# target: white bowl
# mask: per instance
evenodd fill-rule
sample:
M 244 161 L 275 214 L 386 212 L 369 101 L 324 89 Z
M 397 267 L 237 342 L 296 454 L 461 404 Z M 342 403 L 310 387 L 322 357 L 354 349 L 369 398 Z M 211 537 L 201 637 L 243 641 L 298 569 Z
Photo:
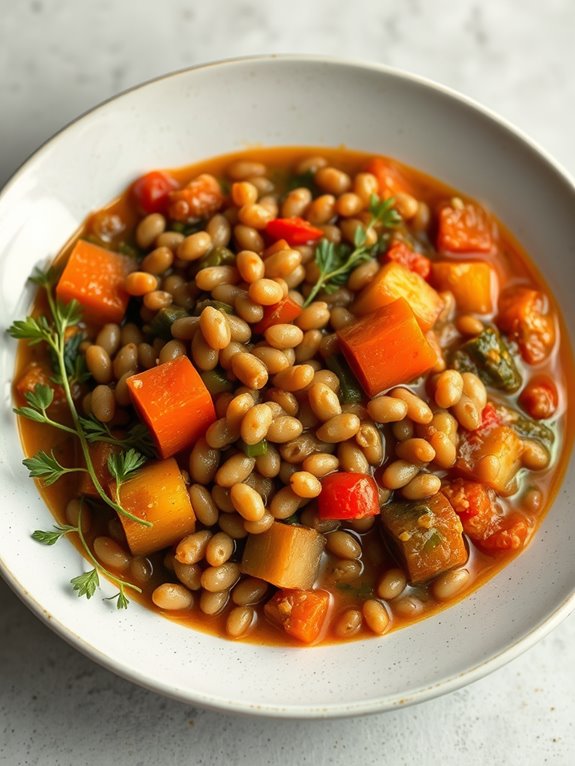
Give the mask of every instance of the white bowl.
M 252 145 L 345 146 L 393 156 L 489 203 L 537 261 L 561 305 L 568 327 L 575 328 L 575 187 L 562 171 L 525 137 L 487 111 L 438 85 L 379 66 L 304 57 L 265 57 L 210 65 L 174 74 L 132 90 L 89 112 L 42 147 L 16 174 L 0 196 L 1 328 L 26 314 L 33 292 L 24 284 L 34 265 L 52 258 L 89 212 L 110 200 L 146 169 L 181 165 Z M 3 575 L 25 603 L 63 638 L 105 667 L 135 682 L 190 703 L 226 710 L 273 716 L 329 717 L 380 711 L 434 697 L 481 677 L 526 649 L 564 618 L 573 606 L 575 575 L 573 503 L 568 500 L 575 494 L 575 463 L 573 455 L 560 493 L 529 548 L 483 587 L 448 610 L 383 638 L 308 649 L 292 649 L 226 641 L 179 626 L 134 603 L 122 614 L 97 596 L 88 602 L 72 595 L 67 582 L 84 566 L 77 551 L 65 540 L 55 548 L 43 548 L 29 538 L 33 529 L 50 527 L 52 519 L 21 463 L 21 448 L 11 405 L 10 385 L 16 344 L 3 337 L 0 361 L 2 385 L 0 453 L 0 564 Z

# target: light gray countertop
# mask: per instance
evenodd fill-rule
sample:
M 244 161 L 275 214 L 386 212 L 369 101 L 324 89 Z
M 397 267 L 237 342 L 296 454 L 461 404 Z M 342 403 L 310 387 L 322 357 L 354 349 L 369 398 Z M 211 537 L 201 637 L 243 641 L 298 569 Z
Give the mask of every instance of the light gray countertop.
M 482 102 L 519 126 L 575 174 L 575 78 L 573 72 L 575 5 L 571 0 L 483 0 L 433 0 L 356 0 L 352 5 L 330 0 L 271 2 L 252 0 L 171 0 L 162 4 L 132 0 L 80 2 L 69 0 L 0 1 L 0 184 L 41 142 L 88 107 L 140 81 L 193 64 L 232 56 L 274 52 L 302 52 L 363 58 L 383 62 L 441 81 Z M 241 718 L 191 708 L 140 689 L 93 664 L 45 628 L 0 581 L 0 764 L 128 764 L 187 763 L 201 765 L 398 764 L 571 764 L 575 762 L 575 614 L 525 655 L 474 685 L 419 706 L 371 717 L 330 722 L 299 722 Z

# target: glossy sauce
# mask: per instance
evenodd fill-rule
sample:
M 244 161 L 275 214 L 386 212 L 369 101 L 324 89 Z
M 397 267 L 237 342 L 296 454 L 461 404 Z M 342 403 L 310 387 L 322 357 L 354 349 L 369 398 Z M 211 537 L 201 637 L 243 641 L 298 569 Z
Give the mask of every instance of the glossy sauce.
M 566 382 L 575 370 L 559 311 L 539 272 L 509 233 L 499 224 L 500 253 L 496 256 L 480 255 L 496 268 L 502 284 L 531 284 L 545 292 L 554 308 L 558 323 L 557 342 L 551 355 L 535 371 L 548 375 L 556 382 L 559 394 L 559 404 L 553 427 L 555 439 L 552 461 L 548 469 L 534 473 L 521 469 L 519 475 L 519 492 L 503 501 L 524 513 L 532 523 L 531 537 L 553 500 L 566 466 L 575 431 L 575 413 L 567 409 Z M 266 163 L 269 175 L 281 189 L 288 175 L 287 169 L 304 156 L 320 153 L 338 167 L 351 173 L 357 172 L 371 155 L 345 150 L 282 148 L 278 149 L 258 149 L 208 160 L 189 167 L 168 172 L 183 184 L 202 171 L 222 178 L 225 166 L 237 158 L 251 159 Z M 347 607 L 361 608 L 361 600 L 373 594 L 375 585 L 383 569 L 397 566 L 381 539 L 377 524 L 368 532 L 359 534 L 344 523 L 340 526 L 362 541 L 362 574 L 350 583 L 335 583 L 333 575 L 333 560 L 325 555 L 317 585 L 332 592 L 331 611 L 337 614 Z M 391 627 L 396 629 L 433 614 L 466 595 L 496 573 L 517 554 L 513 552 L 485 553 L 469 543 L 470 558 L 465 566 L 471 574 L 468 586 L 451 601 L 443 603 L 435 600 L 426 586 L 408 587 L 403 594 L 416 596 L 424 604 L 421 612 L 409 618 L 394 615 Z M 82 228 L 63 249 L 58 259 L 65 259 L 77 237 L 94 235 L 115 248 L 121 241 L 130 242 L 132 232 L 139 217 L 127 192 L 117 201 L 90 216 Z M 26 455 L 33 455 L 38 449 L 53 450 L 64 465 L 74 464 L 77 458 L 75 439 L 38 424 L 20 419 L 20 432 Z M 417 197 L 434 209 L 439 202 L 456 194 L 452 189 L 412 169 L 400 166 L 416 192 Z M 76 493 L 75 478 L 69 476 L 51 487 L 38 487 L 57 520 L 65 522 L 65 505 Z M 224 636 L 227 611 L 212 617 L 199 612 L 197 604 L 191 612 L 162 614 L 197 629 Z M 255 628 L 241 640 L 259 643 L 301 645 L 267 622 L 260 610 Z M 160 582 L 177 580 L 165 565 L 166 559 L 163 553 L 150 556 L 153 573 L 141 596 L 128 594 L 157 611 L 150 598 L 152 591 Z M 92 524 L 86 539 L 91 543 L 96 535 L 110 535 L 108 523 L 113 515 L 105 509 L 91 514 Z M 37 347 L 26 347 L 21 344 L 17 362 L 16 381 L 29 361 L 41 359 L 44 352 Z M 541 509 L 535 512 L 528 507 L 527 492 L 532 486 L 541 491 L 543 498 Z M 356 639 L 373 635 L 365 626 L 352 637 Z M 40 313 L 46 309 L 40 296 L 34 305 L 34 311 Z M 331 633 L 325 633 L 320 642 L 340 641 Z M 500 397 L 508 404 L 516 406 L 516 395 Z M 38 555 L 54 555 L 57 569 L 57 550 L 49 552 L 39 549 Z M 119 220 L 124 222 L 124 230 L 116 231 Z M 235 545 L 241 559 L 241 541 Z M 182 468 L 186 468 L 187 454 L 181 461 Z M 275 591 L 270 585 L 268 597 Z M 465 253 L 465 260 L 473 258 Z

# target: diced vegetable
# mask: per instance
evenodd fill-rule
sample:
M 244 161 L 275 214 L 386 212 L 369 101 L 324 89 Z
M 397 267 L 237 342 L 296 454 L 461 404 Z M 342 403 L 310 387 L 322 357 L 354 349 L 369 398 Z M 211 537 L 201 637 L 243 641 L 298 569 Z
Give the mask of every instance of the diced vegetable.
M 547 300 L 543 293 L 533 289 L 521 286 L 516 286 L 503 291 L 499 301 L 499 314 L 496 321 L 501 330 L 507 334 L 513 340 L 517 342 L 523 359 L 530 364 L 538 364 L 547 358 L 553 349 L 555 342 L 555 331 L 554 318 L 547 305 Z
M 106 489 L 112 480 L 112 476 L 108 468 L 108 460 L 111 455 L 121 453 L 121 447 L 104 442 L 96 442 L 89 445 L 89 451 L 93 467 L 97 478 L 101 486 Z M 81 494 L 98 497 L 100 497 L 92 479 L 88 473 L 83 473 L 78 491 Z
M 224 302 L 211 299 L 205 299 L 196 303 L 193 314 L 195 316 L 200 316 L 203 310 L 207 307 L 211 307 L 222 312 L 226 314 L 233 314 L 234 310 L 233 306 Z
M 152 523 L 150 527 L 121 515 L 119 517 L 124 529 L 132 554 L 145 556 L 179 542 L 183 537 L 194 532 L 196 519 L 182 474 L 175 459 L 170 459 L 148 464 L 127 479 L 120 487 L 119 500 L 125 509 L 139 518 Z M 109 485 L 111 497 L 116 497 L 116 486 L 114 482 Z
M 338 377 L 340 384 L 340 397 L 344 404 L 362 403 L 363 399 L 363 393 L 358 382 L 344 358 L 338 354 L 333 354 L 325 359 L 326 366 Z
M 484 253 L 489 252 L 493 249 L 493 223 L 484 210 L 476 205 L 468 203 L 456 206 L 444 205 L 439 211 L 438 233 L 437 240 L 437 249 L 442 252 L 446 251 L 461 253 L 480 252 Z
M 371 282 L 362 290 L 353 306 L 353 312 L 361 316 L 373 312 L 400 298 L 404 298 L 410 306 L 421 328 L 424 332 L 432 328 L 443 306 L 442 300 L 436 291 L 418 274 L 397 263 L 388 263 L 380 269 Z
M 119 323 L 123 319 L 130 297 L 123 287 L 125 277 L 135 269 L 136 264 L 133 258 L 107 250 L 84 240 L 78 240 L 75 245 L 56 287 L 57 298 L 65 304 L 74 299 L 81 303 L 85 320 L 103 324 L 107 322 Z
M 326 591 L 320 590 L 284 589 L 277 592 L 264 607 L 264 612 L 267 618 L 274 624 L 282 628 L 289 635 L 307 644 L 314 642 L 319 638 L 328 613 L 330 598 Z
M 316 241 L 324 236 L 323 230 L 313 226 L 307 221 L 298 217 L 291 217 L 289 218 L 277 218 L 269 222 L 266 227 L 266 232 L 273 240 L 285 240 L 291 246 L 304 245 Z
M 258 442 L 254 444 L 249 445 L 242 441 L 238 444 L 246 455 L 248 457 L 256 458 L 267 454 L 268 450 L 268 443 L 266 439 L 263 439 Z
M 167 458 L 186 448 L 190 448 L 216 418 L 214 407 L 210 394 L 190 360 L 185 356 L 181 356 L 176 359 L 159 365 L 146 371 L 130 376 L 127 381 L 129 393 L 135 408 L 152 433 L 160 456 Z
M 503 495 L 508 494 L 514 490 L 514 478 L 521 465 L 521 456 L 523 449 L 522 441 L 513 429 L 505 425 L 501 425 L 481 432 L 476 432 L 469 438 L 460 439 L 458 450 L 458 456 L 455 466 L 456 470 L 468 477 L 476 481 L 485 483 Z
M 468 556 L 462 533 L 462 524 L 445 495 L 440 492 L 427 500 L 414 502 L 396 502 L 382 506 L 381 517 L 383 533 L 399 556 L 405 567 L 409 580 L 412 584 L 423 583 L 439 574 L 466 562 Z
M 322 478 L 322 490 L 318 498 L 318 514 L 321 519 L 358 519 L 377 515 L 379 511 L 378 488 L 372 476 L 356 473 L 339 471 Z
M 184 308 L 176 306 L 170 306 L 162 308 L 158 311 L 150 323 L 150 331 L 154 337 L 158 337 L 165 340 L 172 340 L 171 330 L 171 326 L 176 319 L 182 318 L 188 315 Z
M 185 221 L 209 217 L 218 211 L 225 199 L 219 183 L 214 176 L 204 173 L 191 180 L 186 187 L 170 192 L 169 197 L 168 211 L 169 217 L 176 221 Z
M 475 542 L 482 542 L 495 532 L 500 526 L 503 510 L 494 490 L 481 483 L 466 480 L 459 478 L 442 485 L 442 491 L 447 497 L 462 523 L 464 532 Z
M 480 545 L 487 550 L 517 550 L 525 545 L 530 533 L 530 528 L 526 519 L 519 514 L 513 514 L 503 522 L 503 527 L 487 538 Z
M 451 363 L 454 368 L 462 372 L 466 371 L 475 373 L 485 384 L 509 392 L 514 392 L 521 385 L 522 379 L 511 354 L 504 340 L 495 328 L 487 327 L 481 334 L 471 339 L 456 350 L 452 356 Z
M 408 382 L 431 369 L 436 361 L 436 354 L 419 327 L 412 309 L 404 299 L 399 299 L 337 332 L 341 348 L 347 360 L 366 393 L 372 397 L 389 387 Z
M 201 377 L 204 384 L 212 397 L 224 392 L 233 391 L 234 385 L 226 376 L 223 370 L 217 368 L 212 370 L 202 372 Z
M 401 193 L 414 194 L 414 189 L 397 165 L 391 160 L 381 157 L 373 157 L 367 164 L 366 171 L 373 174 L 377 178 L 379 187 L 379 196 L 385 199 Z
M 301 526 L 283 524 L 275 521 L 265 533 L 248 535 L 240 568 L 243 573 L 266 581 L 280 588 L 296 588 L 307 589 L 312 588 L 317 576 L 321 557 L 326 540 L 315 530 Z
M 53 401 L 47 411 L 52 415 L 58 414 L 60 417 L 67 408 L 66 396 L 62 386 L 53 382 L 52 378 L 54 373 L 46 366 L 37 362 L 30 362 L 26 367 L 23 373 L 16 384 L 15 389 L 20 398 L 20 404 L 26 405 L 25 394 L 34 392 L 37 385 L 47 386 L 53 389 L 54 393 Z
M 481 261 L 466 262 L 458 261 L 444 261 L 433 263 L 431 269 L 432 277 L 431 282 L 439 291 L 452 291 L 459 311 L 482 314 L 487 314 L 493 312 L 495 303 L 494 296 L 496 292 L 497 278 L 495 271 L 488 263 Z
M 519 397 L 519 402 L 521 406 L 527 413 L 532 418 L 536 420 L 549 419 L 555 414 L 558 404 L 558 395 L 555 383 L 548 377 L 540 376 L 531 380 L 522 391 Z
M 518 435 L 522 439 L 535 439 L 539 441 L 550 451 L 555 438 L 553 431 L 544 424 L 526 416 L 514 409 L 501 404 L 496 407 L 499 422 L 512 428 Z
M 278 303 L 264 308 L 264 314 L 262 320 L 253 326 L 252 330 L 255 333 L 263 334 L 268 328 L 276 324 L 290 323 L 301 314 L 302 307 L 289 297 L 287 297 Z
M 140 211 L 145 214 L 158 213 L 166 213 L 169 199 L 169 193 L 177 187 L 177 181 L 165 173 L 158 171 L 152 171 L 136 180 L 132 186 L 132 193 Z
M 396 241 L 391 244 L 384 257 L 384 262 L 395 262 L 416 273 L 426 280 L 429 275 L 431 268 L 431 262 L 429 258 L 422 254 L 414 251 L 403 242 Z

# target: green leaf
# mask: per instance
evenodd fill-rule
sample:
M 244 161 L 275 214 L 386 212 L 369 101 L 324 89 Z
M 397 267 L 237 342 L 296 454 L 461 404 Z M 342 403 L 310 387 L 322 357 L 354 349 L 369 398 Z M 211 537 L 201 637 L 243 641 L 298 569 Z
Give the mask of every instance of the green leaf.
M 37 318 L 33 317 L 28 317 L 24 320 L 16 320 L 8 329 L 8 334 L 15 339 L 27 340 L 31 346 L 43 341 L 47 341 L 53 338 L 53 331 L 45 316 L 41 316 Z
M 60 539 L 71 532 L 76 532 L 77 528 L 70 525 L 55 525 L 52 531 L 37 530 L 33 532 L 32 537 L 35 541 L 45 545 L 53 545 Z
M 354 233 L 354 244 L 356 248 L 360 248 L 364 246 L 366 242 L 367 238 L 367 232 L 363 226 L 358 226 Z
M 42 450 L 32 457 L 24 459 L 23 463 L 29 471 L 30 478 L 41 478 L 46 486 L 50 486 L 60 479 L 65 474 L 78 469 L 70 469 L 61 465 L 53 453 L 49 454 Z
M 88 442 L 93 443 L 100 441 L 112 444 L 127 449 L 132 447 L 147 457 L 155 457 L 155 449 L 153 439 L 149 430 L 143 423 L 136 423 L 128 430 L 125 436 L 121 438 L 114 436 L 107 425 L 96 420 L 93 416 L 79 418 L 80 423 Z
M 146 461 L 146 457 L 131 447 L 130 449 L 119 454 L 113 454 L 109 456 L 107 464 L 111 475 L 114 477 L 117 483 L 121 483 L 133 472 L 142 466 Z
M 128 609 L 129 601 L 126 596 L 123 587 L 115 597 L 117 600 L 116 604 L 116 608 L 119 610 Z
M 25 398 L 28 404 L 35 409 L 41 411 L 47 410 L 52 403 L 54 398 L 54 389 L 47 385 L 43 384 L 36 384 L 33 390 L 25 393 Z
M 369 211 L 372 217 L 372 225 L 377 223 L 386 228 L 393 228 L 402 222 L 401 216 L 395 208 L 395 199 L 392 197 L 382 200 L 373 193 L 370 198 L 369 207 Z
M 95 568 L 91 570 L 75 577 L 70 580 L 73 587 L 73 590 L 77 592 L 78 597 L 84 596 L 89 600 L 94 594 L 100 583 L 97 570 Z
M 17 408 L 13 408 L 13 412 L 18 415 L 39 423 L 46 423 L 47 419 L 45 415 L 37 410 L 29 407 L 21 407 Z
M 55 314 L 54 318 L 59 331 L 59 332 L 63 334 L 67 328 L 77 325 L 80 321 L 82 317 L 82 311 L 81 306 L 77 300 L 73 300 L 68 303 L 64 303 L 60 301 L 56 301 L 55 306 Z
M 51 287 L 56 284 L 58 277 L 58 270 L 51 266 L 47 269 L 43 270 L 38 267 L 35 268 L 32 274 L 29 278 L 29 281 L 39 286 L 47 288 Z

